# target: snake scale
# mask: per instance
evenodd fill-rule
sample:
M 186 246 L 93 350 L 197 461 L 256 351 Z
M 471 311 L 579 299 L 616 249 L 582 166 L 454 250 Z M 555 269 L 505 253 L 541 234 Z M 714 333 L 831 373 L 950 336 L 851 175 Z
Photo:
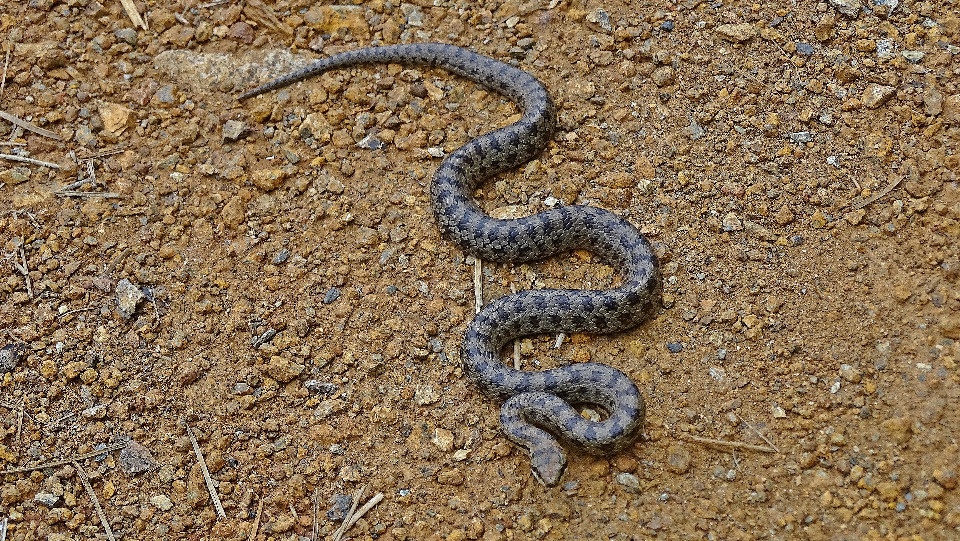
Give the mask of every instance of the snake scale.
M 515 370 L 501 363 L 500 354 L 504 346 L 520 336 L 562 332 L 611 333 L 635 327 L 650 311 L 659 283 L 657 260 L 648 242 L 631 223 L 606 210 L 589 206 L 563 206 L 518 219 L 496 219 L 486 214 L 471 197 L 474 189 L 484 180 L 533 159 L 546 147 L 555 129 L 556 111 L 547 89 L 536 77 L 510 65 L 456 46 L 432 42 L 362 48 L 332 55 L 243 93 L 238 99 L 246 99 L 332 69 L 371 63 L 389 63 L 437 67 L 471 80 L 512 100 L 523 110 L 521 118 L 510 125 L 476 137 L 446 156 L 436 171 L 430 190 L 434 213 L 442 233 L 472 256 L 500 262 L 523 262 L 543 259 L 565 251 L 581 249 L 595 253 L 621 274 L 621 285 L 605 290 L 543 289 L 522 291 L 498 299 L 486 305 L 467 327 L 461 353 L 465 373 L 489 394 L 504 400 L 499 419 L 506 437 L 529 450 L 534 477 L 549 487 L 557 484 L 566 466 L 564 451 L 553 434 L 566 442 L 594 454 L 614 453 L 626 447 L 639 435 L 644 415 L 644 403 L 636 385 L 623 372 L 602 363 L 584 362 L 542 371 Z M 585 420 L 573 406 L 582 404 L 598 405 L 607 415 L 600 421 Z

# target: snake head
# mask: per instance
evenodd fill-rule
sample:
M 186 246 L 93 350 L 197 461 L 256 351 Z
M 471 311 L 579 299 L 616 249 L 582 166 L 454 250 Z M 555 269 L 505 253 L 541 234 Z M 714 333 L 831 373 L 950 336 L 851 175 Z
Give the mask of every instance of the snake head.
M 531 469 L 534 476 L 540 483 L 547 487 L 552 487 L 557 485 L 566 468 L 567 463 L 564 455 L 560 452 L 556 452 L 556 449 L 542 449 L 531 452 Z

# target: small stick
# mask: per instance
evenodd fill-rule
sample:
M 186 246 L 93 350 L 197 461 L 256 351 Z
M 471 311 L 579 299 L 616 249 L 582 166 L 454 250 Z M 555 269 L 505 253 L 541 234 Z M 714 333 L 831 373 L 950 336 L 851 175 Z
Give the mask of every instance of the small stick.
M 114 148 L 101 151 L 82 157 L 77 158 L 77 161 L 84 161 L 96 159 L 116 154 L 123 152 L 126 148 L 126 144 L 122 144 L 119 146 Z
M 18 410 L 17 421 L 17 429 L 15 438 L 19 441 L 21 436 L 23 424 L 23 419 L 25 411 L 25 407 L 22 403 L 21 406 Z
M 475 258 L 473 278 L 475 294 L 475 312 L 478 313 L 481 311 L 483 303 L 482 294 L 482 260 L 478 258 Z
M 335 532 L 333 536 L 333 541 L 340 541 L 342 537 L 345 533 L 350 519 L 355 511 L 366 490 L 368 485 L 365 485 L 358 489 L 354 496 L 350 510 L 347 513 L 344 517 L 341 525 Z
M 292 503 L 289 503 L 289 509 L 292 515 L 295 520 L 295 522 L 299 522 L 299 516 L 297 512 Z
M 377 493 L 363 506 L 354 514 L 350 518 L 349 523 L 345 532 L 369 511 L 382 500 L 384 496 L 383 493 Z
M 862 200 L 858 199 L 850 203 L 851 210 L 858 210 L 870 204 L 883 197 L 901 183 L 904 178 L 901 176 L 894 179 L 881 190 L 868 198 Z
M 262 514 L 263 507 L 264 503 L 264 499 L 261 497 L 258 505 L 258 509 L 252 529 L 248 538 L 249 541 L 254 541 L 257 535 Z
M 19 253 L 22 263 L 15 260 L 13 262 L 14 267 L 24 276 L 26 288 L 30 299 L 34 299 L 34 294 L 32 288 L 32 282 L 29 275 L 29 269 L 27 265 L 27 261 L 25 255 L 25 250 L 22 244 L 19 247 Z
M 89 178 L 84 178 L 71 183 L 62 187 L 60 191 L 71 191 L 81 187 L 89 183 L 91 183 L 91 179 Z
M 201 9 L 205 9 L 216 6 L 231 2 L 232 0 L 216 0 L 198 5 L 197 7 Z
M 732 442 L 708 438 L 704 438 L 687 434 L 681 434 L 679 437 L 686 440 L 707 445 L 711 445 L 733 449 L 743 449 L 769 453 L 774 453 L 779 452 L 772 448 L 740 442 Z
M 211 477 L 197 441 L 188 423 L 184 422 L 188 436 L 191 442 L 199 463 L 207 487 L 217 514 L 218 518 L 222 519 L 227 518 L 215 486 Z
M 772 449 L 776 452 L 780 452 L 777 446 L 773 444 L 771 440 L 769 439 L 762 433 L 750 423 L 741 418 L 738 414 L 734 413 L 738 419 L 742 422 L 756 434 Z
M 554 349 L 559 349 L 562 345 L 565 338 L 566 334 L 562 332 L 558 334 L 554 345 Z
M 21 147 L 26 146 L 26 142 L 5 141 L 1 141 L 3 142 L 0 142 L 0 146 L 6 146 Z
M 320 493 L 318 487 L 316 487 L 313 494 L 312 519 L 313 519 L 312 526 L 312 530 L 311 541 L 317 541 L 319 534 L 318 516 L 319 506 L 319 497 Z
M 515 338 L 514 343 L 514 370 L 522 370 L 522 365 L 520 347 L 520 340 Z M 510 288 L 512 293 L 516 293 L 516 288 L 513 282 L 510 282 Z
M 121 3 L 128 16 L 136 27 L 138 26 L 145 30 L 149 30 L 146 22 L 142 18 L 133 0 L 120 0 Z
M 100 520 L 108 539 L 111 541 L 115 541 L 115 538 L 95 492 L 90 484 L 86 474 L 79 462 L 74 462 L 73 464 L 76 469 L 82 483 L 91 499 L 97 514 Z
M 0 110 L 0 118 L 12 123 L 22 128 L 42 136 L 58 140 L 62 140 L 62 138 L 57 134 L 51 131 L 39 127 L 2 110 Z
M 5 84 L 7 76 L 7 72 L 9 64 L 11 52 L 11 49 L 8 48 L 6 52 L 4 66 L 2 75 L 2 79 L 0 79 L 0 97 L 2 97 L 5 88 Z M 5 534 L 5 528 L 4 531 Z
M 122 198 L 121 194 L 113 192 L 93 192 L 71 191 L 58 191 L 56 195 L 68 197 L 77 197 L 94 198 L 98 197 L 103 198 Z
M 123 448 L 127 446 L 127 442 L 117 442 L 106 446 L 105 448 L 81 454 L 71 458 L 38 465 L 0 471 L 0 474 L 6 474 L 25 473 L 43 469 L 57 467 L 106 454 Z
M 43 166 L 55 169 L 60 169 L 59 165 L 51 162 L 47 162 L 31 158 L 8 154 L 0 154 L 0 158 L 12 161 L 27 163 L 35 165 Z
M 67 316 L 68 315 L 79 312 L 89 311 L 95 309 L 92 307 L 84 307 L 86 308 L 81 308 L 70 310 L 61 314 L 56 315 L 58 318 Z
M 97 182 L 95 170 L 95 160 L 92 159 L 87 161 L 87 165 L 88 179 L 90 179 L 91 184 L 95 187 L 97 186 Z
M 7 529 L 8 519 L 9 518 L 5 517 L 4 518 L 0 524 L 0 541 L 5 541 L 6 537 Z

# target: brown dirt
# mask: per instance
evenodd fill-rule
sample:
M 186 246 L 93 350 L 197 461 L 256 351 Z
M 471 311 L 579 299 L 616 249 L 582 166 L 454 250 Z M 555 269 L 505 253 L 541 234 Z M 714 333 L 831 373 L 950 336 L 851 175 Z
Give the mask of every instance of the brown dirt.
M 0 0 L 0 29 L 10 54 L 0 108 L 64 137 L 58 141 L 0 122 L 1 151 L 59 163 L 61 170 L 10 162 L 0 164 L 0 221 L 4 258 L 0 284 L 0 366 L 0 469 L 46 463 L 130 437 L 152 454 L 154 469 L 137 475 L 121 453 L 81 461 L 114 532 L 126 539 L 246 539 L 262 503 L 258 539 L 309 538 L 314 494 L 320 497 L 320 535 L 328 539 L 339 525 L 331 498 L 367 483 L 385 499 L 349 531 L 353 539 L 845 539 L 960 538 L 958 482 L 960 282 L 960 22 L 957 1 L 864 3 L 844 0 L 786 8 L 699 2 L 493 2 L 378 2 L 335 10 L 302 0 L 275 4 L 139 2 L 150 30 L 135 30 L 117 1 Z M 555 351 L 549 336 L 520 343 L 526 368 L 589 359 L 614 364 L 636 379 L 648 400 L 645 436 L 626 453 L 601 459 L 572 452 L 562 488 L 544 489 L 530 477 L 527 458 L 497 431 L 497 406 L 461 377 L 457 347 L 473 309 L 472 264 L 436 231 L 425 191 L 437 162 L 430 148 L 452 149 L 517 114 L 505 100 L 442 72 L 391 67 L 345 69 L 238 105 L 235 94 L 303 59 L 375 42 L 450 41 L 518 64 L 544 80 L 560 106 L 560 131 L 541 159 L 491 182 L 477 195 L 490 211 L 532 212 L 556 201 L 601 205 L 635 222 L 657 246 L 664 276 L 663 309 L 637 330 L 617 336 L 573 336 Z M 0 476 L 0 525 L 7 518 L 7 539 L 89 539 L 103 531 L 75 465 Z M 484 265 L 484 296 L 488 300 L 516 289 L 550 286 L 595 287 L 610 283 L 611 270 L 579 253 L 534 265 Z M 228 518 L 217 520 L 182 421 L 195 430 Z M 58 195 L 63 186 L 88 177 L 87 155 L 116 148 L 122 151 L 92 161 L 97 183 L 77 187 L 81 198 Z M 765 445 L 762 435 L 779 449 L 775 454 L 706 445 L 696 437 Z M 355 145 L 371 132 L 388 144 L 381 151 Z M 122 317 L 117 292 L 134 314 Z

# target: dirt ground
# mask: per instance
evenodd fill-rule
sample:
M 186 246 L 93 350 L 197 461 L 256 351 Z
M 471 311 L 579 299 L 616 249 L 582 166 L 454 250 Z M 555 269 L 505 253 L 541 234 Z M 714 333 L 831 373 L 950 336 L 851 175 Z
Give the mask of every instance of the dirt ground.
M 957 1 L 839 0 L 785 4 L 595 0 L 354 2 L 346 7 L 292 1 L 135 1 L 149 29 L 138 28 L 118 1 L 0 0 L 4 84 L 0 109 L 47 132 L 46 136 L 0 119 L 0 152 L 59 165 L 0 161 L 0 471 L 0 504 L 0 534 L 13 541 L 107 539 L 100 512 L 117 539 L 250 539 L 298 540 L 333 537 L 358 487 L 384 497 L 347 532 L 350 539 L 960 539 L 960 344 L 960 5 Z M 589 360 L 616 365 L 638 382 L 648 402 L 644 435 L 629 451 L 607 458 L 572 452 L 561 487 L 546 490 L 531 477 L 528 458 L 498 432 L 498 406 L 461 375 L 458 343 L 474 311 L 473 262 L 437 232 L 426 190 L 441 155 L 516 116 L 514 105 L 472 83 L 435 70 L 385 66 L 340 70 L 239 104 L 236 94 L 310 59 L 370 44 L 445 41 L 514 63 L 544 80 L 559 106 L 559 131 L 542 157 L 485 185 L 476 195 L 489 212 L 523 214 L 573 202 L 604 207 L 636 223 L 656 247 L 664 280 L 661 308 L 639 329 L 615 336 L 532 337 L 518 344 L 525 369 Z M 483 264 L 484 300 L 531 287 L 605 287 L 616 281 L 613 270 L 580 252 L 533 265 Z M 226 515 L 218 518 L 186 427 L 194 433 Z

